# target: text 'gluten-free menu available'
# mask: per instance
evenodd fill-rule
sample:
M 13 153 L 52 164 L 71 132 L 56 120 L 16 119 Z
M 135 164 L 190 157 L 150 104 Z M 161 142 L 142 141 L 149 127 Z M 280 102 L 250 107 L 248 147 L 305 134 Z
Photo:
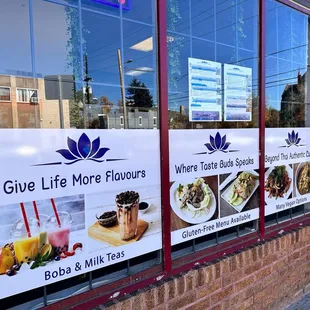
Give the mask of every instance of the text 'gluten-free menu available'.
M 0 178 L 0 195 L 1 199 L 0 214 L 2 220 L 0 224 L 0 299 L 113 264 L 160 249 L 162 245 L 161 228 L 161 219 L 159 134 L 157 130 L 104 130 L 4 130 L 0 131 L 0 147 L 8 151 L 0 153 L 0 160 L 4 164 Z M 129 141 L 134 134 L 136 140 L 134 144 Z

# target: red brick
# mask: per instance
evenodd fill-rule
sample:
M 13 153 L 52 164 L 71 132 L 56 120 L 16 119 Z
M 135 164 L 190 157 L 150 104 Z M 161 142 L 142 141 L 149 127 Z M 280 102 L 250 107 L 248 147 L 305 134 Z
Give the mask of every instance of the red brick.
M 188 305 L 192 303 L 196 300 L 196 295 L 195 291 L 192 290 L 184 294 L 173 299 L 168 302 L 168 309 L 179 309 Z
M 197 270 L 196 279 L 196 286 L 203 286 L 205 283 L 205 272 L 204 268 L 200 268 Z
M 159 305 L 154 308 L 151 309 L 153 310 L 167 310 L 167 305 L 165 304 L 161 304 L 163 305 Z
M 213 266 L 211 265 L 209 265 L 204 268 L 205 272 L 205 284 L 207 284 L 211 282 L 215 279 L 215 275 L 213 271 Z
M 272 273 L 272 268 L 271 266 L 267 266 L 267 267 L 260 269 L 255 275 L 255 279 L 258 281 L 266 277 Z
M 200 288 L 199 287 L 198 294 L 199 298 L 201 298 L 211 294 L 212 293 L 220 289 L 221 287 L 221 279 L 217 279 L 210 283 L 205 286 L 206 287 Z
M 246 288 L 247 287 L 251 286 L 254 282 L 254 275 L 251 275 L 247 277 L 242 279 L 241 281 L 235 283 L 235 288 L 236 292 L 238 292 Z
M 143 298 L 144 299 L 142 295 L 143 294 L 139 294 L 135 296 L 132 299 L 132 309 L 135 310 L 140 310 L 144 309 L 144 305 L 143 300 L 144 302 Z
M 229 310 L 233 309 L 236 305 L 238 305 L 246 299 L 246 294 L 243 290 L 243 292 L 238 292 L 235 294 L 231 296 L 227 299 L 223 301 L 223 308 L 225 309 L 229 309 Z
M 155 292 L 157 295 L 157 293 L 156 289 L 152 288 L 148 290 L 142 295 L 144 295 L 144 299 L 145 303 L 147 309 L 151 309 L 157 305 L 158 304 L 156 300 L 155 299 Z M 124 310 L 126 310 L 125 307 Z
M 240 279 L 244 278 L 243 270 L 241 269 L 237 269 L 236 271 L 226 274 L 222 275 L 222 286 L 225 287 L 231 284 L 231 283 L 235 283 L 237 281 L 242 280 Z
M 185 310 L 204 310 L 208 308 L 209 306 L 210 308 L 210 297 L 208 297 L 204 299 L 201 299 L 195 302 L 184 309 Z
M 271 253 L 273 254 L 270 254 L 266 257 L 263 259 L 263 266 L 266 266 L 272 264 L 276 261 L 278 260 L 278 255 L 280 254 L 276 253 Z
M 208 309 L 210 310 L 223 310 L 222 305 L 220 302 L 219 304 L 215 305 L 211 305 L 213 306 Z
M 133 302 L 129 299 L 128 299 L 126 300 L 125 300 L 121 302 L 120 301 L 120 305 L 119 309 L 122 310 L 128 310 L 132 309 L 131 303 Z
M 119 302 L 115 302 L 109 305 L 110 306 L 100 305 L 99 307 L 100 309 L 105 310 L 105 309 L 110 310 L 120 310 L 120 304 Z
M 221 271 L 222 277 L 224 274 L 228 274 L 230 271 L 230 261 L 229 259 L 225 259 L 220 262 L 221 267 Z
M 166 288 L 164 284 L 165 283 L 162 283 L 157 286 L 157 300 L 158 304 L 162 304 L 163 303 L 167 300 L 168 296 L 166 296 Z
M 183 276 L 181 276 L 176 279 L 177 293 L 179 295 L 183 294 L 185 291 L 185 277 Z
M 170 280 L 163 285 L 165 285 L 166 295 L 170 301 L 171 298 L 172 299 L 177 296 L 176 283 L 175 279 L 171 279 L 173 280 Z
M 278 271 L 282 269 L 282 268 L 286 268 L 288 260 L 288 258 L 286 257 L 282 258 L 278 258 L 278 260 L 274 262 L 275 263 L 271 265 L 272 269 L 272 271 Z
M 244 272 L 245 276 L 253 273 L 257 271 L 262 268 L 262 262 L 260 261 L 256 261 L 258 262 L 253 263 L 250 265 L 246 267 L 245 268 Z
M 241 310 L 245 310 L 251 308 L 252 304 L 253 306 L 254 301 L 254 297 L 251 297 L 244 301 L 236 307 L 236 309 Z
M 300 251 L 296 251 L 294 252 L 288 256 L 288 263 L 292 263 L 290 262 L 297 260 L 300 256 Z
M 196 276 L 195 272 L 197 272 L 197 270 L 192 270 L 186 274 L 185 277 L 185 290 L 188 291 L 192 290 L 195 286 L 196 285 L 195 280 Z
M 233 285 L 232 285 L 228 287 L 212 294 L 211 297 L 211 304 L 215 304 L 219 302 L 228 297 L 234 293 L 234 289 Z

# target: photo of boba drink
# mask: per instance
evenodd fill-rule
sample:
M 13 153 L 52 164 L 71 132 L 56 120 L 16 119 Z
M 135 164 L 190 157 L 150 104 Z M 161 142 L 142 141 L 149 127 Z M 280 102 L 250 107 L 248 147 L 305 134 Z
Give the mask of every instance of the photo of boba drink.
M 47 236 L 48 242 L 53 248 L 53 252 L 54 256 L 57 256 L 68 251 L 69 250 L 70 230 L 72 222 L 72 218 L 70 214 L 66 212 L 58 212 L 53 216 L 50 217 L 47 224 Z
M 119 223 L 120 235 L 122 240 L 129 240 L 135 237 L 137 232 L 138 217 L 139 205 L 139 194 L 134 191 L 128 191 L 120 193 L 116 196 L 117 214 L 117 218 Z
M 69 242 L 70 228 L 60 228 L 56 230 L 48 232 L 48 240 L 49 244 L 53 247 L 55 256 L 59 255 L 64 252 L 67 252 L 69 248 Z

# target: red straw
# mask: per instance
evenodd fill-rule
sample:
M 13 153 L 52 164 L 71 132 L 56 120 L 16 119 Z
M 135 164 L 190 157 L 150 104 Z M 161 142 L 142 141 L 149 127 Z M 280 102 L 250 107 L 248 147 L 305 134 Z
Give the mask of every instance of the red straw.
M 51 201 L 53 208 L 56 218 L 57 222 L 59 227 L 61 227 L 61 224 L 57 209 L 53 198 L 51 198 Z
M 36 203 L 36 201 L 33 201 L 33 205 L 36 218 L 38 220 L 38 224 L 40 228 L 40 219 Z
M 24 221 L 28 237 L 30 238 L 31 236 L 30 228 L 29 225 L 26 213 L 25 208 L 23 203 L 20 203 L 20 205 Z

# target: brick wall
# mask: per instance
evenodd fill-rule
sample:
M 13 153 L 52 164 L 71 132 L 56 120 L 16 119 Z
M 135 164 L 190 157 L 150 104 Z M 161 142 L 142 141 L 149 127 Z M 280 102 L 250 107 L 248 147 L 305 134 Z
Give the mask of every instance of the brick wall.
M 170 309 L 168 310 L 185 309 L 203 310 L 210 309 L 214 310 L 277 309 L 283 309 L 287 304 L 300 297 L 310 289 L 310 227 L 305 227 L 276 238 L 207 264 L 163 282 L 134 293 L 124 299 L 117 300 L 105 305 L 101 305 L 96 309 L 123 310 L 154 309 L 159 310 Z

